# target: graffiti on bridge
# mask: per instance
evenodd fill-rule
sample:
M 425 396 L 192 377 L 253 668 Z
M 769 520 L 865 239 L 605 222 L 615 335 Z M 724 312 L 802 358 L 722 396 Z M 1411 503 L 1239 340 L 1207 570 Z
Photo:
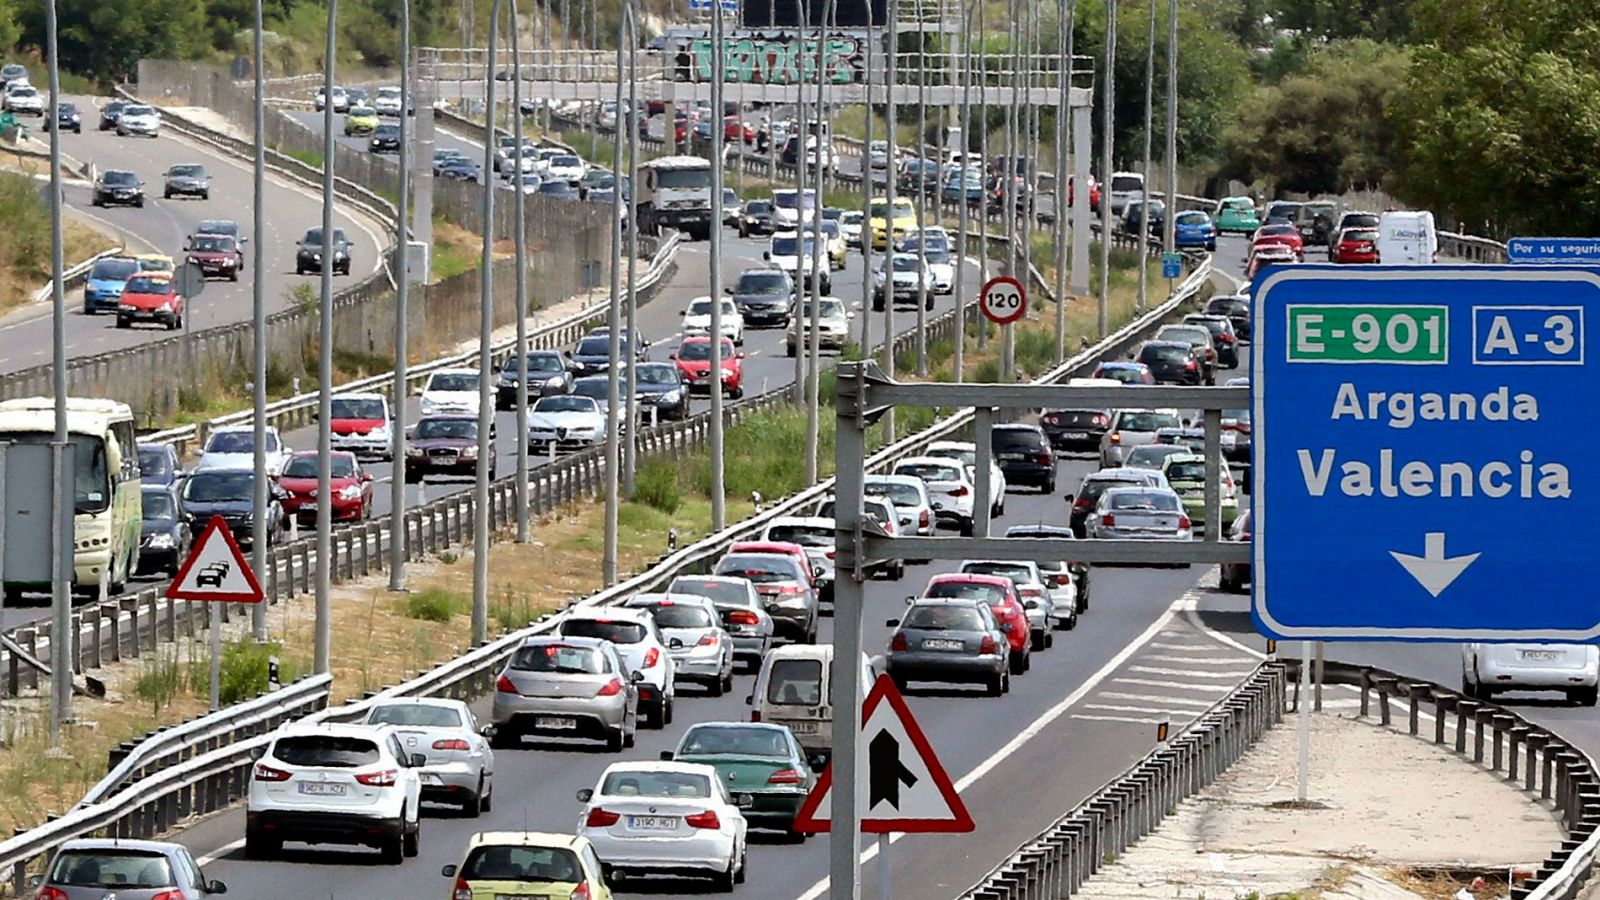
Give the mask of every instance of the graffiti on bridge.
M 819 41 L 815 38 L 800 40 L 793 38 L 730 37 L 724 40 L 725 77 L 728 82 L 762 84 L 791 84 L 817 81 Z M 832 84 L 844 84 L 860 81 L 864 65 L 860 41 L 853 37 L 835 35 L 821 40 L 821 66 L 824 82 Z M 710 38 L 695 38 L 679 52 L 677 77 L 679 81 L 707 82 L 713 79 L 713 46 Z

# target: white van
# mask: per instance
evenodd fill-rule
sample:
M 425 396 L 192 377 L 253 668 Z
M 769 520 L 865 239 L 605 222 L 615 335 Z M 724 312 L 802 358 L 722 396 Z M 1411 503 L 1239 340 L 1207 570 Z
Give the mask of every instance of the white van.
M 1142 198 L 1145 188 L 1145 178 L 1140 172 L 1113 172 L 1110 179 L 1111 201 L 1111 213 L 1114 218 L 1122 218 L 1129 202 L 1134 202 Z
M 1377 249 L 1380 262 L 1384 264 L 1426 265 L 1437 262 L 1438 236 L 1433 215 L 1429 210 L 1416 211 L 1392 211 L 1382 213 L 1379 218 Z
M 831 667 L 834 655 L 832 644 L 802 645 L 777 646 L 764 658 L 751 695 L 746 701 L 752 708 L 751 721 L 787 726 L 808 754 L 831 755 L 833 718 L 833 701 L 831 685 Z M 876 676 L 866 656 L 862 654 L 861 692 L 863 701 Z

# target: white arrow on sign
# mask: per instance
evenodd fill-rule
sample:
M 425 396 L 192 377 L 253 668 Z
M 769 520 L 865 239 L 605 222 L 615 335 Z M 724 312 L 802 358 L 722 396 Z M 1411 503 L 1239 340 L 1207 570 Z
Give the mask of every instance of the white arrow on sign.
M 1411 574 L 1423 588 L 1436 598 L 1454 582 L 1481 554 L 1475 553 L 1454 557 L 1445 557 L 1445 542 L 1446 536 L 1444 532 L 1428 532 L 1425 536 L 1425 554 L 1420 557 L 1390 550 L 1391 556 Z

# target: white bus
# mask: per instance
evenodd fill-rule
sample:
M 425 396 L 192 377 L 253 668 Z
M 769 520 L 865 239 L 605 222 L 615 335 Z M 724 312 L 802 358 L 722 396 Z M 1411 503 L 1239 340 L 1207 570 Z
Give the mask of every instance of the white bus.
M 74 504 L 75 514 L 74 590 L 81 592 L 96 591 L 103 571 L 113 592 L 118 592 L 138 567 L 142 508 L 141 480 L 132 410 L 126 404 L 106 399 L 68 398 L 68 437 L 75 450 Z M 54 433 L 54 401 L 44 396 L 0 402 L 0 444 L 50 444 Z M 7 571 L 3 590 L 8 603 L 25 591 L 50 591 L 50 583 L 13 581 Z

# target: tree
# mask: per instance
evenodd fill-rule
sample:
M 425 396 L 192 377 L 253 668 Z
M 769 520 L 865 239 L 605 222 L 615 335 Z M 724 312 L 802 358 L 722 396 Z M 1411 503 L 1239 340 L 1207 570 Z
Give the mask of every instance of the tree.
M 1304 71 L 1284 78 L 1277 84 L 1258 85 L 1238 107 L 1234 120 L 1224 133 L 1224 175 L 1248 182 L 1269 180 L 1280 190 L 1309 193 L 1340 193 L 1350 188 L 1382 185 L 1397 165 L 1396 134 L 1387 114 L 1402 89 L 1408 68 L 1408 52 L 1392 45 L 1362 39 L 1332 43 L 1309 54 Z
M 59 54 L 61 67 L 105 81 L 126 79 L 135 73 L 141 58 L 185 58 L 205 47 L 207 31 L 204 25 L 204 6 L 202 0 L 59 0 L 57 9 Z M 19 17 L 25 43 L 42 48 L 46 45 L 44 2 L 22 3 Z
M 1329 41 L 1357 38 L 1365 38 L 1385 42 L 1404 43 L 1410 40 L 1412 32 L 1413 0 L 1275 0 L 1272 17 L 1275 28 L 1293 33 L 1302 41 Z

